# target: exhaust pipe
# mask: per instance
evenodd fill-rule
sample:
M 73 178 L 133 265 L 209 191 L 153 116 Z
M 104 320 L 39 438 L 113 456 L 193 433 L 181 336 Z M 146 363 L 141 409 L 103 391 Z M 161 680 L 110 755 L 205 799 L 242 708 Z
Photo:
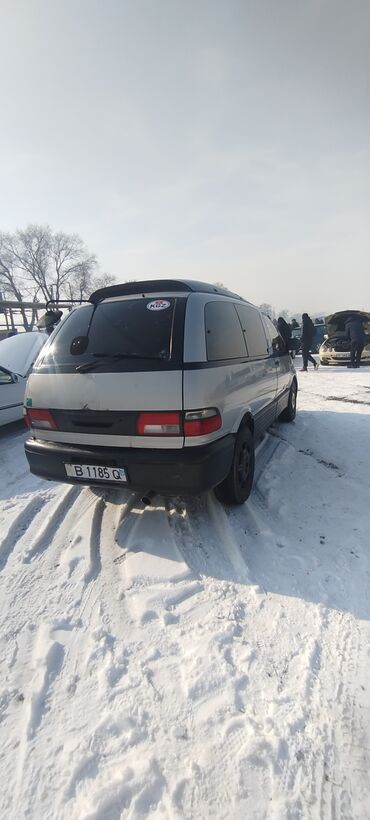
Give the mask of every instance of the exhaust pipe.
M 142 503 L 146 506 L 150 506 L 155 495 L 154 491 L 148 491 L 142 498 Z

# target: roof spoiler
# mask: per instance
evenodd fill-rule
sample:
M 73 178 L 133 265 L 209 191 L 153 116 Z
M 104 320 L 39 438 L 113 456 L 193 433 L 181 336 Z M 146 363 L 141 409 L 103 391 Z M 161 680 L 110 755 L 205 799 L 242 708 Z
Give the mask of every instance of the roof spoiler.
M 93 304 L 97 304 L 105 299 L 129 295 L 143 295 L 152 293 L 185 292 L 196 292 L 217 294 L 246 301 L 241 297 L 224 288 L 212 284 L 188 280 L 169 280 L 165 279 L 160 280 L 134 281 L 101 288 L 92 293 L 89 300 Z

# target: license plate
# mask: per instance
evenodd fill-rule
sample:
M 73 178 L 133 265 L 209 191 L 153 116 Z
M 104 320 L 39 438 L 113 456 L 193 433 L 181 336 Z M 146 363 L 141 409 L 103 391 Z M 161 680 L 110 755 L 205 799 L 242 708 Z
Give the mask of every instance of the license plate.
M 81 465 L 65 463 L 64 464 L 67 476 L 79 479 L 120 482 L 127 482 L 127 477 L 125 469 L 118 467 L 112 467 L 93 465 Z

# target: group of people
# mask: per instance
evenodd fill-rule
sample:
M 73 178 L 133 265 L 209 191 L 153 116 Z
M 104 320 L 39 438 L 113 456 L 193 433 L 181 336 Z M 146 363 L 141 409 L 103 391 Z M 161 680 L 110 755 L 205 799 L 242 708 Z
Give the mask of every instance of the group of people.
M 351 363 L 347 366 L 350 368 L 359 368 L 364 347 L 365 341 L 365 333 L 362 321 L 358 315 L 348 317 L 345 322 L 345 328 L 346 334 L 350 341 Z M 301 342 L 303 365 L 300 372 L 307 372 L 309 361 L 313 364 L 315 370 L 318 369 L 319 365 L 310 353 L 315 333 L 315 326 L 308 314 L 304 313 L 302 316 L 302 327 Z M 277 324 L 278 329 L 285 342 L 287 349 L 289 349 L 289 342 L 291 338 L 292 332 L 291 326 L 287 323 L 283 317 L 279 317 Z

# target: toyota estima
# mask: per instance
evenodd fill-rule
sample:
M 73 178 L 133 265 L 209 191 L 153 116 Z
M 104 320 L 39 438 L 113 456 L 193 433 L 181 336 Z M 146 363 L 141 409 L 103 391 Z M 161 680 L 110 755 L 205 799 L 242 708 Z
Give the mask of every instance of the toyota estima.
M 87 303 L 74 309 L 56 329 L 42 352 L 28 381 L 25 403 L 25 419 L 31 431 L 25 446 L 31 472 L 46 479 L 77 484 L 123 486 L 144 493 L 195 494 L 215 488 L 218 498 L 228 503 L 241 504 L 249 496 L 253 481 L 255 444 L 264 432 L 278 417 L 292 422 L 296 412 L 297 379 L 291 359 L 273 323 L 254 306 L 226 290 L 199 282 L 172 280 L 117 284 L 95 291 Z

